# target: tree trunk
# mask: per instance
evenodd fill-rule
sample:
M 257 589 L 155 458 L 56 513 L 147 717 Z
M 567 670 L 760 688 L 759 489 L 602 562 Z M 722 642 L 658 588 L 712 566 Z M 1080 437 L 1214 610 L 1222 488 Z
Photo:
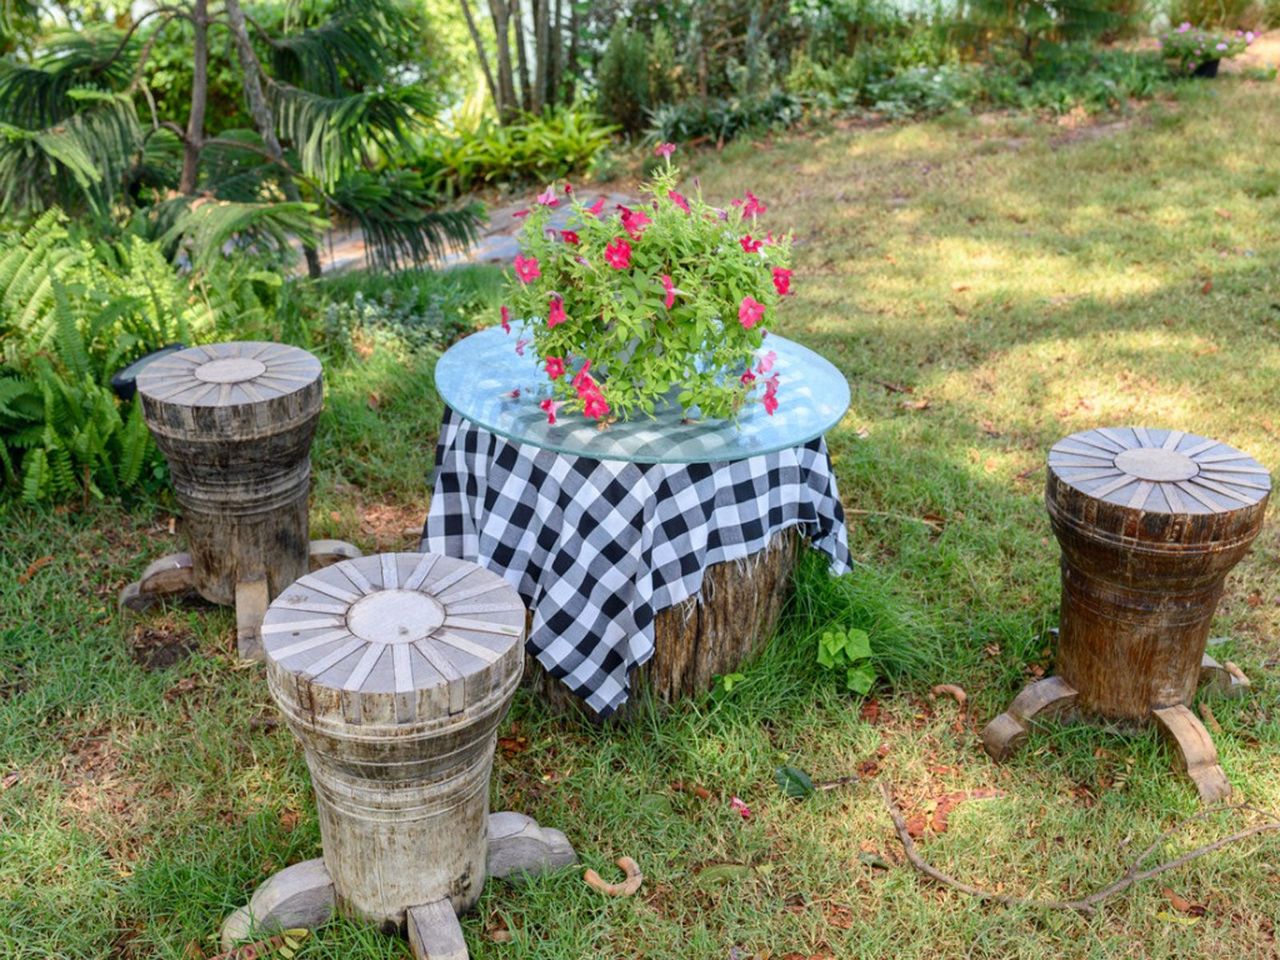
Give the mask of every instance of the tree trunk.
M 533 5 L 534 57 L 534 72 L 531 105 L 533 112 L 540 114 L 548 100 L 548 87 L 550 47 L 549 22 L 550 12 L 550 0 L 532 0 Z
M 193 79 L 191 103 L 185 137 L 183 143 L 184 151 L 183 164 L 178 191 L 184 195 L 194 194 L 197 184 L 200 157 L 203 144 L 208 88 L 208 0 L 195 0 L 192 12 L 192 22 L 194 31 L 193 50 Z
M 532 95 L 526 49 L 523 11 L 520 0 L 511 0 L 511 8 L 519 74 L 522 107 L 526 113 L 532 111 Z
M 578 54 L 579 50 L 579 29 L 578 10 L 576 2 L 570 2 L 569 31 L 570 36 L 565 63 L 562 68 L 567 79 L 567 83 L 562 93 L 564 103 L 572 103 L 576 94 L 575 81 Z
M 282 176 L 281 185 L 287 200 L 297 203 L 301 198 L 297 185 L 285 168 L 283 151 L 275 130 L 275 120 L 261 84 L 262 70 L 247 32 L 244 14 L 238 0 L 224 0 L 228 25 L 234 39 L 243 75 L 242 80 L 251 115 L 267 150 L 275 162 L 281 166 Z M 322 273 L 318 252 L 315 246 L 304 241 L 304 253 L 310 278 L 319 278 Z
M 489 7 L 495 33 L 499 96 L 497 104 L 500 122 L 507 123 L 514 117 L 518 110 L 514 85 L 509 40 L 511 10 L 505 0 L 490 0 Z
M 559 103 L 564 69 L 563 20 L 562 0 L 555 0 L 554 8 L 549 31 L 549 73 L 546 98 L 548 103 L 554 105 Z
M 485 80 L 496 110 L 501 114 L 501 104 L 499 93 L 484 45 L 483 39 L 480 34 L 472 14 L 469 3 L 465 0 L 460 0 L 465 19 L 482 68 Z

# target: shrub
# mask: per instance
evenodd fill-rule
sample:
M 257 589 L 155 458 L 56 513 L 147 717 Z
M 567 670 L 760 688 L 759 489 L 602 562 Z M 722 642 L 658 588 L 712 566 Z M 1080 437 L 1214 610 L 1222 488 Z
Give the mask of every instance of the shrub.
M 552 395 L 541 402 L 552 423 L 561 404 L 602 422 L 639 412 L 651 414 L 678 389 L 677 403 L 693 416 L 724 418 L 732 416 L 763 387 L 762 401 L 770 414 L 776 406 L 777 375 L 768 378 L 772 357 L 756 358 L 781 297 L 790 290 L 790 238 L 766 233 L 758 218 L 767 208 L 749 192 L 727 212 L 708 205 L 698 192 L 687 198 L 677 191 L 677 172 L 669 165 L 670 144 L 662 146 L 669 164 L 643 188 L 648 198 L 641 209 L 605 213 L 603 197 L 590 208 L 575 200 L 568 230 L 549 229 L 550 209 L 561 202 L 551 187 L 541 195 L 521 234 L 523 253 L 517 257 L 502 316 L 505 325 L 511 315 L 526 331 L 551 380 Z M 521 337 L 515 347 L 521 353 L 530 341 Z
M 597 116 L 587 111 L 561 108 L 540 117 L 527 117 L 517 123 L 501 126 L 488 120 L 481 121 L 473 132 L 454 134 L 437 132 L 426 140 L 415 163 L 434 192 L 453 197 L 487 186 L 513 186 L 533 181 L 543 182 L 583 171 L 597 161 L 610 145 L 616 128 L 603 124 Z
M 598 105 L 604 117 L 631 136 L 644 130 L 647 112 L 651 104 L 650 56 L 648 43 L 644 35 L 629 28 L 621 19 L 613 27 L 598 69 Z
M 799 97 L 791 93 L 776 91 L 760 98 L 693 99 L 660 107 L 653 112 L 650 127 L 650 138 L 660 142 L 680 142 L 691 143 L 710 141 L 721 144 L 744 134 L 769 129 L 784 129 L 798 122 L 803 117 L 804 107 Z

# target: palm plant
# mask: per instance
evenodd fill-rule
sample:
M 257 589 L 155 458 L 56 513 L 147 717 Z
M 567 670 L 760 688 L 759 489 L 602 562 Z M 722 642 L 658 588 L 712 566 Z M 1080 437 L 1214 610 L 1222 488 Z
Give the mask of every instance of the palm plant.
M 405 61 L 403 38 L 410 28 L 394 0 L 321 0 L 289 3 L 283 20 L 269 26 L 235 0 L 158 0 L 152 6 L 134 5 L 132 24 L 124 30 L 106 26 L 52 34 L 24 61 L 0 60 L 0 214 L 31 214 L 54 205 L 108 218 L 141 205 L 170 247 L 197 259 L 231 238 L 279 248 L 298 236 L 313 276 L 321 270 L 316 249 L 319 231 L 334 217 L 362 227 L 371 264 L 388 268 L 438 257 L 447 247 L 473 241 L 481 213 L 477 206 L 445 211 L 423 179 L 397 167 L 407 135 L 429 118 L 436 104 Z M 147 62 L 157 45 L 180 41 L 179 29 L 191 40 L 190 99 L 185 125 L 160 115 L 148 83 Z M 211 59 L 225 56 L 241 90 L 253 129 L 220 129 L 209 113 Z M 230 43 L 216 47 L 210 43 L 216 31 L 225 31 Z

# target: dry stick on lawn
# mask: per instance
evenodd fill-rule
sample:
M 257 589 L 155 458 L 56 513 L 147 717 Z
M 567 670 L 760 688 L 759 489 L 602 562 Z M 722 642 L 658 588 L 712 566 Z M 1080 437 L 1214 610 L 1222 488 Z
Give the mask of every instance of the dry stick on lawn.
M 901 813 L 893 801 L 887 784 L 882 781 L 879 785 L 883 801 L 891 817 L 907 858 L 916 870 L 937 881 L 971 896 L 1007 905 L 1069 910 L 1091 917 L 1096 913 L 1098 903 L 1138 883 L 1152 878 L 1240 840 L 1269 831 L 1280 831 L 1280 819 L 1271 813 L 1246 804 L 1218 805 L 1184 819 L 1164 832 L 1134 860 L 1122 876 L 1111 884 L 1079 900 L 1063 901 L 1028 898 L 996 893 L 958 881 L 929 864 L 918 852 Z M 1162 844 L 1183 827 L 1224 810 L 1250 811 L 1269 818 L 1269 822 L 1255 825 L 1145 870 L 1138 869 Z

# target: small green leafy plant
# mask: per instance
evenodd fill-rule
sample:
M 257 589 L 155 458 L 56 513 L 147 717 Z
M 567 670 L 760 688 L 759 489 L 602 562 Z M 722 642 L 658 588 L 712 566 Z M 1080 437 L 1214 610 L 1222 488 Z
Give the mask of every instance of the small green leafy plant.
M 820 635 L 817 659 L 822 666 L 832 671 L 843 672 L 846 689 L 861 694 L 867 694 L 876 680 L 876 673 L 869 660 L 872 654 L 869 636 L 864 630 L 854 628 L 827 630 Z
M 1237 31 L 1233 34 L 1220 33 L 1193 28 L 1190 22 L 1183 21 L 1178 27 L 1162 36 L 1158 41 L 1165 59 L 1174 63 L 1178 72 L 1185 74 L 1192 72 L 1201 65 L 1210 61 L 1233 58 L 1244 52 L 1256 37 L 1252 32 Z
M 767 207 L 749 191 L 725 211 L 708 204 L 697 189 L 688 198 L 678 191 L 678 171 L 669 164 L 674 144 L 657 148 L 668 162 L 643 189 L 643 205 L 606 210 L 604 197 L 589 206 L 576 199 L 567 184 L 562 195 L 549 186 L 527 216 L 501 316 L 506 329 L 516 317 L 531 339 L 519 336 L 514 348 L 520 354 L 530 342 L 550 377 L 552 394 L 540 403 L 552 424 L 562 406 L 603 423 L 638 413 L 653 414 L 660 404 L 676 401 L 690 417 L 729 418 L 757 397 L 770 415 L 778 408 L 778 380 L 772 351 L 764 351 L 766 329 L 791 285 L 790 235 L 776 237 L 759 222 Z M 564 230 L 551 225 L 552 211 L 563 198 L 573 208 Z

